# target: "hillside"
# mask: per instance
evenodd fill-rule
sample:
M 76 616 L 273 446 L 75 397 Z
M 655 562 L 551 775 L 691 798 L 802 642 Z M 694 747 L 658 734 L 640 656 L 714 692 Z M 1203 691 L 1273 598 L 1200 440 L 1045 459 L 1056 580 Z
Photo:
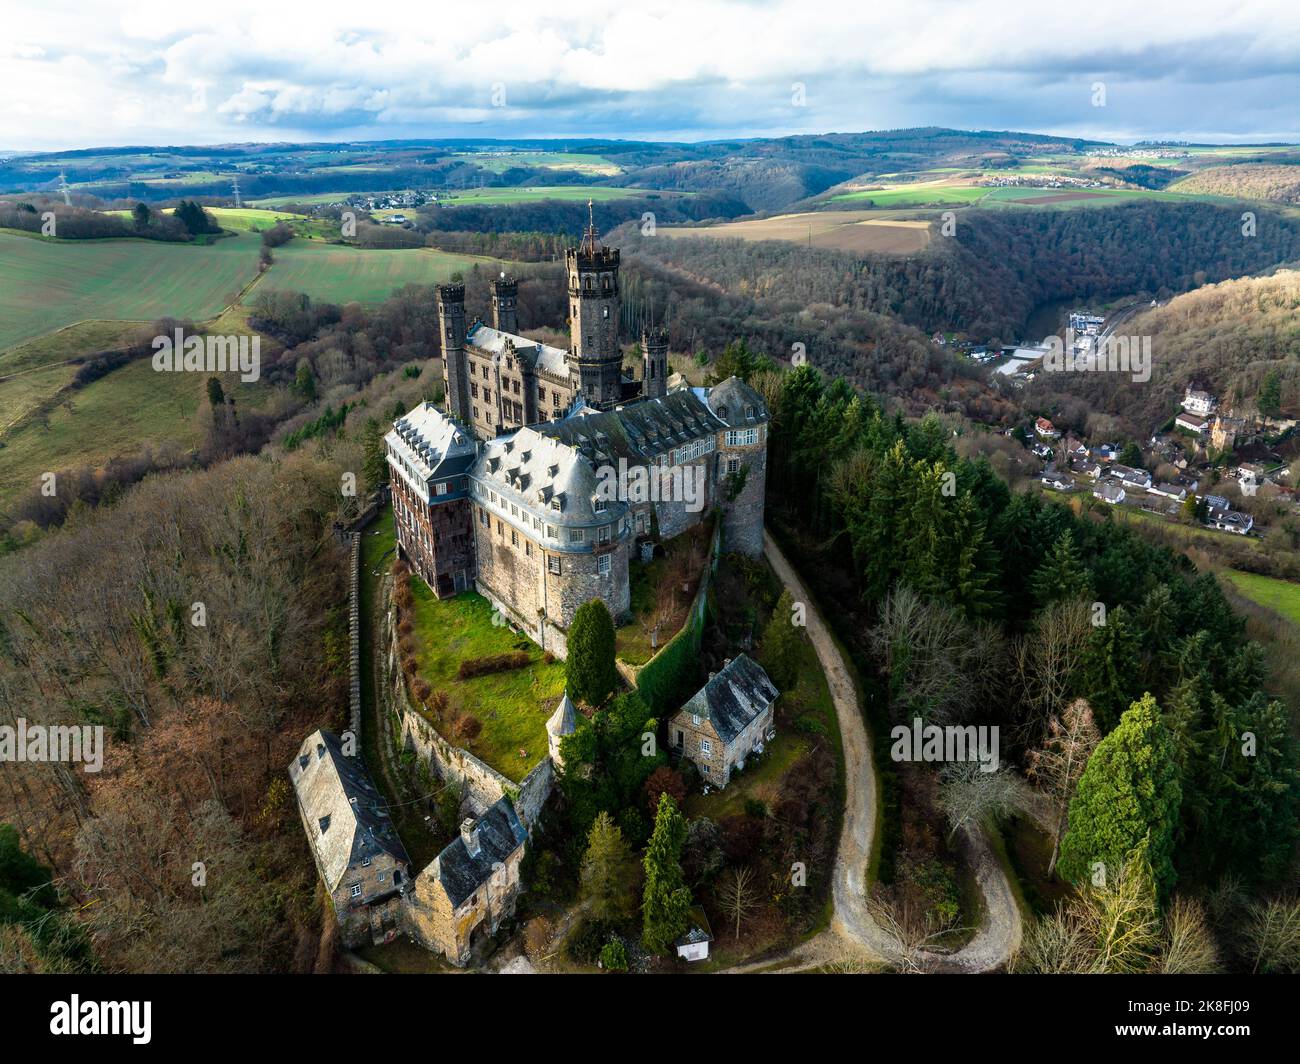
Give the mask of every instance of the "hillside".
M 1027 399 L 1073 396 L 1125 420 L 1134 434 L 1143 433 L 1173 414 L 1188 383 L 1194 382 L 1211 389 L 1231 406 L 1251 407 L 1266 373 L 1276 369 L 1280 378 L 1283 410 L 1295 409 L 1300 402 L 1300 271 L 1280 270 L 1269 276 L 1240 278 L 1206 286 L 1175 297 L 1166 304 L 1140 313 L 1123 328 L 1126 335 L 1152 336 L 1153 369 L 1149 383 L 1135 383 L 1120 374 L 1043 374 L 1027 391 Z
M 1180 192 L 1224 195 L 1275 202 L 1288 205 L 1300 205 L 1300 165 L 1240 164 L 1236 165 L 1212 167 L 1193 174 L 1176 183 L 1173 188 Z

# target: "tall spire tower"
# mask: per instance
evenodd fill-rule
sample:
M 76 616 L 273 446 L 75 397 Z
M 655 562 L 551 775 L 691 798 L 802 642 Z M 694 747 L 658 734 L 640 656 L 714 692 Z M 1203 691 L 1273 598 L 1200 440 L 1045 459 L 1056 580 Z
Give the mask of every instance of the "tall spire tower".
M 611 408 L 622 400 L 621 371 L 622 354 L 619 342 L 619 251 L 601 245 L 594 221 L 594 203 L 589 199 L 589 223 L 578 246 L 566 251 L 571 341 L 568 363 L 572 381 L 587 405 L 603 409 Z

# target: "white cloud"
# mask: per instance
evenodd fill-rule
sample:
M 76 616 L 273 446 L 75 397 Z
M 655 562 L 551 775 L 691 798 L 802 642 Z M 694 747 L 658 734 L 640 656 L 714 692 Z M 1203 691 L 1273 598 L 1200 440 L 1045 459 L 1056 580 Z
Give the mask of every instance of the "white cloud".
M 798 0 L 656 0 L 603 6 L 598 22 L 580 0 L 507 0 L 446 8 L 409 0 L 367 5 L 331 0 L 274 4 L 239 0 L 219 5 L 143 0 L 121 13 L 103 0 L 11 0 L 7 25 L 24 33 L 0 44 L 0 147 L 51 147 L 167 140 L 196 142 L 309 135 L 455 135 L 457 122 L 474 122 L 476 132 L 710 136 L 857 129 L 906 124 L 971 125 L 1137 135 L 1293 135 L 1294 121 L 1279 104 L 1300 90 L 1300 10 L 1289 0 L 1247 0 L 1230 9 L 1218 2 L 1091 0 L 1086 10 L 1032 0 L 916 0 L 907 6 Z M 1092 80 L 1108 82 L 1108 106 L 1101 115 L 1088 102 Z M 807 84 L 808 107 L 790 107 L 790 84 Z M 492 85 L 505 83 L 508 107 L 491 108 Z

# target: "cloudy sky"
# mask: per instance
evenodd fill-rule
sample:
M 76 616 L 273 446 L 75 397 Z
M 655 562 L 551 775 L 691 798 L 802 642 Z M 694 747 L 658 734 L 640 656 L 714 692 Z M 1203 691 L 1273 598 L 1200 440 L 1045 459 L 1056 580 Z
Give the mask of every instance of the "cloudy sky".
M 687 140 L 928 125 L 1049 132 L 1110 139 L 1300 140 L 1300 5 L 1293 0 L 1089 0 L 1085 4 L 1019 0 L 642 0 L 632 3 L 555 0 L 380 0 L 266 0 L 101 2 L 97 0 L 3 0 L 0 39 L 0 149 L 57 149 L 103 145 L 445 137 L 603 136 Z

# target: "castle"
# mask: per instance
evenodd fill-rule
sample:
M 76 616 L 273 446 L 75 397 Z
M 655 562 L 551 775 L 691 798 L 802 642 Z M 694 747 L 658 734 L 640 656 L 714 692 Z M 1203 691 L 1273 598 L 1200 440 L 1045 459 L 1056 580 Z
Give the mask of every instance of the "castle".
M 761 554 L 768 412 L 758 393 L 734 376 L 711 388 L 668 387 L 667 337 L 662 331 L 642 334 L 643 372 L 640 382 L 623 376 L 619 330 L 619 251 L 602 246 L 590 225 L 579 247 L 567 251 L 571 343 L 567 353 L 517 335 L 516 283 L 504 277 L 493 282 L 493 327 L 477 323 L 465 329 L 463 285 L 444 285 L 437 289 L 448 412 L 426 403 L 397 420 L 385 439 L 399 552 L 440 598 L 474 587 L 512 623 L 546 649 L 565 657 L 567 629 L 579 605 L 599 596 L 619 621 L 630 613 L 629 561 L 652 556 L 655 541 L 678 535 L 719 511 L 724 550 Z

